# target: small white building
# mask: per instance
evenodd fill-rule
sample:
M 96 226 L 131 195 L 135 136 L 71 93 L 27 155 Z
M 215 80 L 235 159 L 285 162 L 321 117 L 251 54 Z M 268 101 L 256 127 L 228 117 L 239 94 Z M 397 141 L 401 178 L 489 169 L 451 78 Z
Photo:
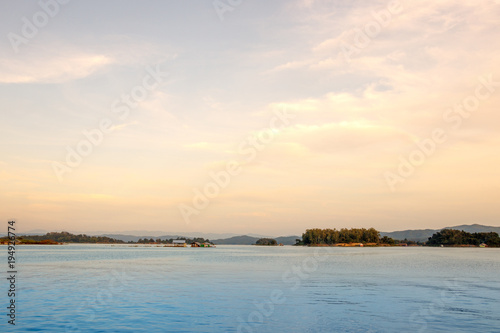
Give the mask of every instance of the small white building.
M 186 247 L 187 245 L 185 240 L 173 240 L 173 243 L 174 247 Z

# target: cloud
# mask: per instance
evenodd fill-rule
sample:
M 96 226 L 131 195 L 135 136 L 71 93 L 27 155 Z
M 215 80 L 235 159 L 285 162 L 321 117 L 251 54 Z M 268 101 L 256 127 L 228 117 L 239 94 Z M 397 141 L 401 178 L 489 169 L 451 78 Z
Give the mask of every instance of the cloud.
M 291 69 L 300 64 L 314 70 L 332 69 L 339 75 L 346 72 L 357 73 L 364 71 L 378 75 L 389 73 L 386 67 L 380 67 L 373 63 L 360 66 L 359 59 L 367 57 L 371 59 L 380 58 L 379 63 L 389 60 L 398 63 L 407 70 L 422 69 L 422 67 L 451 66 L 462 69 L 474 66 L 485 61 L 490 65 L 494 65 L 490 51 L 498 55 L 498 44 L 493 42 L 498 36 L 497 23 L 500 11 L 498 4 L 488 0 L 478 2 L 439 1 L 441 2 L 423 1 L 415 2 L 401 1 L 403 10 L 398 14 L 392 14 L 387 24 L 379 24 L 381 30 L 362 45 L 356 42 L 356 36 L 365 31 L 367 24 L 378 24 L 377 13 L 387 11 L 390 1 L 381 1 L 367 5 L 362 8 L 352 7 L 346 9 L 351 15 L 337 15 L 334 23 L 330 17 L 316 19 L 315 25 L 319 35 L 324 37 L 307 51 L 309 54 L 308 63 L 303 63 L 304 55 L 297 59 L 288 59 L 286 63 L 275 68 Z M 352 47 L 357 50 L 352 54 L 345 53 L 346 47 Z M 330 34 L 326 33 L 325 25 L 330 25 Z M 353 62 L 349 64 L 346 60 L 346 55 Z M 393 57 L 402 54 L 409 55 L 405 57 Z M 471 53 L 471 48 L 479 51 Z M 439 57 L 443 52 L 445 57 Z
M 112 65 L 143 68 L 177 58 L 178 50 L 174 50 L 169 44 L 160 45 L 148 42 L 139 36 L 131 35 L 116 35 L 112 34 L 97 37 L 92 40 L 83 40 L 81 44 L 75 44 L 71 42 L 62 42 L 49 37 L 42 45 L 34 44 L 15 57 L 0 56 L 0 83 L 62 83 L 87 77 Z
M 107 56 L 100 54 L 74 54 L 72 55 L 55 55 L 47 57 L 24 59 L 8 59 L 4 58 L 0 59 L 0 83 L 60 83 L 86 77 L 108 65 L 113 63 L 113 59 Z
M 291 61 L 281 65 L 279 65 L 275 67 L 269 71 L 267 72 L 270 73 L 277 72 L 287 70 L 303 68 L 311 63 L 310 59 L 309 61 Z
M 408 144 L 413 142 L 414 137 L 408 133 L 396 128 L 375 122 L 364 120 L 359 121 L 343 121 L 335 123 L 330 123 L 318 125 L 296 125 L 286 131 L 280 139 L 289 144 L 293 144 L 297 147 L 306 147 L 312 151 L 323 154 L 358 154 L 360 150 L 372 149 L 375 147 L 386 147 L 399 144 Z M 296 151 L 302 155 L 303 153 L 300 149 Z
M 130 126 L 137 125 L 138 123 L 137 121 L 133 121 L 133 122 L 119 124 L 117 125 L 113 125 L 110 129 L 110 131 L 119 131 L 125 129 L 125 128 Z

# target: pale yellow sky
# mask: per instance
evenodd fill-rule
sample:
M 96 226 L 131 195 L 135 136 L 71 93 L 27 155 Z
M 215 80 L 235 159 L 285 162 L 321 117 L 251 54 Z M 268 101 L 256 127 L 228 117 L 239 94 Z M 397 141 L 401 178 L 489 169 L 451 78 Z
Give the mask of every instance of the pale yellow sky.
M 42 10 L 36 3 L 18 2 L 0 13 L 0 29 L 4 38 L 0 43 L 0 150 L 0 216 L 3 221 L 15 217 L 21 230 L 109 231 L 142 230 L 218 232 L 282 235 L 299 234 L 310 227 L 374 227 L 382 231 L 433 228 L 472 223 L 500 226 L 499 196 L 500 92 L 500 3 L 496 1 L 402 1 L 395 5 L 386 2 L 301 1 L 247 2 L 231 11 L 218 14 L 210 2 L 197 5 L 129 2 L 120 9 L 95 1 L 67 4 L 32 36 L 23 35 L 23 20 Z

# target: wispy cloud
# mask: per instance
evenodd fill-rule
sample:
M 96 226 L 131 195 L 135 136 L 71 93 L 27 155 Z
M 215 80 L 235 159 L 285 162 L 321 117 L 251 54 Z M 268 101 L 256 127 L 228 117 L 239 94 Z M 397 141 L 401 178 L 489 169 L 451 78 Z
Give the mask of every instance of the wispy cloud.
M 61 55 L 53 54 L 52 56 L 40 58 L 31 58 L 27 60 L 0 58 L 0 83 L 61 83 L 86 77 L 105 67 L 113 63 L 113 59 L 101 54 L 95 54 Z

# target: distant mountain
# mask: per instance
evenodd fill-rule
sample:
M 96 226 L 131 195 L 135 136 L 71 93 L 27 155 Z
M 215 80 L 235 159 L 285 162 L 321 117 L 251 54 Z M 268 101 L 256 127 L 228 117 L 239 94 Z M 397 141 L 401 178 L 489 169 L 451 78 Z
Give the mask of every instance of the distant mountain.
M 25 232 L 23 231 L 18 231 L 17 235 L 44 235 L 51 231 L 40 230 L 42 229 L 38 229 L 34 230 L 30 230 Z
M 136 242 L 140 239 L 145 239 L 143 238 L 150 239 L 152 238 L 156 240 L 159 237 L 151 236 L 135 236 L 131 235 L 113 234 L 103 234 L 102 236 L 108 237 L 127 242 L 131 241 Z
M 242 236 L 236 236 L 225 239 L 222 239 L 212 240 L 213 243 L 217 245 L 252 245 L 256 243 L 256 241 L 260 238 L 244 235 Z
M 180 235 L 172 235 L 154 236 L 150 235 L 136 236 L 132 235 L 112 234 L 105 234 L 101 236 L 104 236 L 120 240 L 127 242 L 131 241 L 136 242 L 140 239 L 151 239 L 151 238 L 155 240 L 158 239 L 164 240 L 180 238 L 188 238 L 199 237 L 206 238 L 203 234 L 185 235 L 184 234 Z
M 453 227 L 448 227 L 444 229 L 451 229 L 462 230 L 470 233 L 479 232 L 496 232 L 500 234 L 500 227 L 487 226 L 483 225 L 475 224 L 471 224 L 473 225 L 461 225 Z
M 106 235 L 129 236 L 135 236 L 141 238 L 148 237 L 148 238 L 173 237 L 189 237 L 187 238 L 201 237 L 211 239 L 219 239 L 228 238 L 234 236 L 238 236 L 238 234 L 230 233 L 216 233 L 194 232 L 184 232 L 152 231 L 142 230 L 137 231 L 100 232 L 101 233 L 89 232 L 85 234 L 92 235 Z M 256 236 L 255 234 L 251 236 Z
M 483 225 L 475 224 L 470 225 L 463 225 L 448 227 L 440 229 L 431 229 L 409 230 L 389 232 L 380 232 L 381 236 L 386 236 L 390 237 L 394 239 L 403 240 L 405 239 L 415 241 L 427 241 L 429 237 L 443 229 L 449 229 L 462 230 L 470 233 L 481 232 L 497 232 L 500 236 L 500 227 L 487 226 Z
M 254 245 L 258 239 L 262 238 L 264 237 L 254 237 L 246 235 L 241 236 L 237 236 L 225 239 L 212 240 L 213 244 L 226 245 Z M 285 245 L 293 245 L 296 243 L 296 239 L 301 239 L 301 236 L 285 236 L 281 237 L 266 237 L 274 239 L 278 242 L 276 243 L 281 243 Z
M 279 237 L 275 238 L 278 244 L 281 243 L 284 245 L 295 245 L 296 243 L 296 239 L 302 239 L 302 236 L 282 236 L 284 237 Z
M 421 230 L 409 230 L 390 232 L 380 232 L 381 237 L 385 236 L 398 240 L 403 240 L 405 239 L 413 241 L 427 241 L 429 237 L 430 237 L 435 233 L 441 230 L 441 229 L 436 230 L 432 229 L 425 229 Z

